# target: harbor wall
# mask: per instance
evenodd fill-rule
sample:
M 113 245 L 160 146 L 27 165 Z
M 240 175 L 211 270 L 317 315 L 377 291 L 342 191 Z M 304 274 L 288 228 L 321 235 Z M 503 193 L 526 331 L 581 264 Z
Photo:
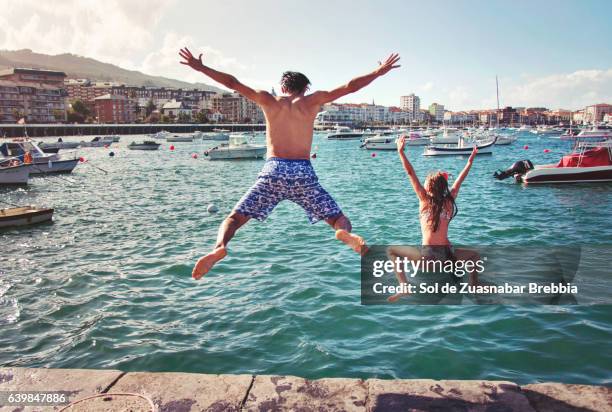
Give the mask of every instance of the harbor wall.
M 176 373 L 124 372 L 116 370 L 48 369 L 0 367 L 0 391 L 65 391 L 71 404 L 65 411 L 104 411 L 125 410 L 144 411 L 151 410 L 152 403 L 157 411 L 404 411 L 412 410 L 427 411 L 460 411 L 549 412 L 572 411 L 589 412 L 612 410 L 612 388 L 604 386 L 545 383 L 522 385 L 507 381 L 410 379 L 404 380 L 327 378 L 312 380 L 291 376 Z M 58 410 L 67 405 L 28 407 L 5 406 L 0 406 L 0 411 L 47 411 Z

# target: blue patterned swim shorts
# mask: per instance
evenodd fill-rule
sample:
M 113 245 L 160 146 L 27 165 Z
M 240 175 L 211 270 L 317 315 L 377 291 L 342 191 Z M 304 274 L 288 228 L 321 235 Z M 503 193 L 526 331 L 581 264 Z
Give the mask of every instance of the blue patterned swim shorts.
M 320 220 L 340 215 L 341 210 L 335 201 L 321 185 L 309 160 L 297 160 L 277 158 L 268 158 L 256 182 L 235 206 L 234 211 L 244 215 L 261 221 L 265 220 L 277 204 L 284 200 L 289 200 L 301 206 L 305 211 L 311 224 Z

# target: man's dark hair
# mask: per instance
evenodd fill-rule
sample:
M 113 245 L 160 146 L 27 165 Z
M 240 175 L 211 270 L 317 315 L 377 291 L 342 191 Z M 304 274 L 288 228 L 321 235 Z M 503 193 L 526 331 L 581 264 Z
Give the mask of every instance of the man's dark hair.
M 281 80 L 281 85 L 287 92 L 292 93 L 300 93 L 304 92 L 309 89 L 310 82 L 308 78 L 302 73 L 290 71 L 287 71 L 283 73 Z

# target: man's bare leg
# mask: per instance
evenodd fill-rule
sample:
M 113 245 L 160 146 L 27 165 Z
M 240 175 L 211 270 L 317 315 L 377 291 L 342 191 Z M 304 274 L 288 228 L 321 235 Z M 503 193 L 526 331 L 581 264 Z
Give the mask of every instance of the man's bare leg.
M 350 247 L 356 252 L 363 256 L 367 251 L 367 247 L 363 238 L 355 234 L 351 233 L 352 227 L 349 219 L 343 214 L 325 220 L 329 225 L 333 227 L 336 231 L 335 237 Z
M 197 280 L 202 277 L 211 270 L 213 266 L 227 255 L 226 246 L 233 237 L 236 231 L 242 226 L 249 221 L 250 218 L 237 212 L 232 212 L 223 222 L 219 228 L 216 245 L 212 252 L 200 258 L 197 262 L 192 272 L 192 277 Z

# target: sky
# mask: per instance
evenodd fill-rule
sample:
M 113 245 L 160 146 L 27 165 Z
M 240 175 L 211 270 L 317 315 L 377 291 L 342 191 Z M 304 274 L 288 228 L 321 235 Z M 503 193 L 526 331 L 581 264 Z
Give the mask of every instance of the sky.
M 177 49 L 187 45 L 195 53 L 204 52 L 204 62 L 214 68 L 234 74 L 242 82 L 255 88 L 278 91 L 280 75 L 286 70 L 299 70 L 310 78 L 313 89 L 331 89 L 372 70 L 391 52 L 401 54 L 401 67 L 356 93 L 342 98 L 344 102 L 373 102 L 385 105 L 399 105 L 399 96 L 414 93 L 421 97 L 422 108 L 435 101 L 454 111 L 496 107 L 495 76 L 499 77 L 500 105 L 577 109 L 589 104 L 612 102 L 612 1 L 606 0 L 487 0 L 440 0 L 434 1 L 348 0 L 257 0 L 103 0 L 0 0 L 0 49 L 16 50 L 26 48 L 49 54 L 73 53 L 147 73 L 188 81 L 214 82 L 178 63 Z

